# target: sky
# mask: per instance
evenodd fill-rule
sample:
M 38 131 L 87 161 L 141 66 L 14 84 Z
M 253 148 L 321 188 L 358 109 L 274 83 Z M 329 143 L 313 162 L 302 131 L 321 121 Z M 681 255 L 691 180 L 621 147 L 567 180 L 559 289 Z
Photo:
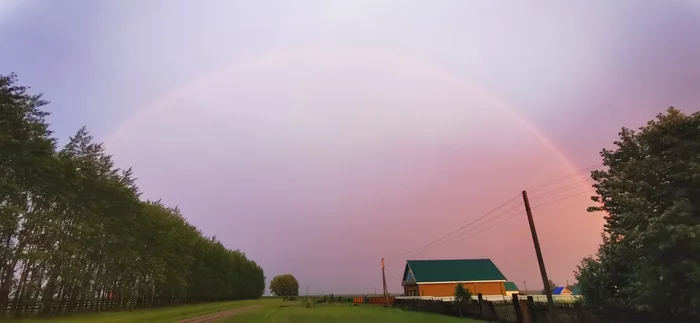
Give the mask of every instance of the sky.
M 370 293 L 381 288 L 380 258 L 385 258 L 389 291 L 401 291 L 400 280 L 406 259 L 489 258 L 522 289 L 543 287 L 520 194 L 528 188 L 548 276 L 560 285 L 573 281 L 575 268 L 582 258 L 597 252 L 604 214 L 585 212 L 591 204 L 586 172 L 538 189 L 533 188 L 600 162 L 599 150 L 612 145 L 622 127 L 637 128 L 671 105 L 688 112 L 700 110 L 700 1 L 642 1 L 520 1 L 300 0 L 296 1 L 160 0 L 45 1 L 37 0 L 0 0 L 0 73 L 17 72 L 21 82 L 46 95 L 54 134 L 63 142 L 84 124 L 122 167 L 134 166 L 144 197 L 179 206 L 187 220 L 232 249 L 240 249 L 263 267 L 267 278 L 290 272 L 312 293 Z M 505 202 L 510 203 L 437 244 L 430 243 L 479 218 Z

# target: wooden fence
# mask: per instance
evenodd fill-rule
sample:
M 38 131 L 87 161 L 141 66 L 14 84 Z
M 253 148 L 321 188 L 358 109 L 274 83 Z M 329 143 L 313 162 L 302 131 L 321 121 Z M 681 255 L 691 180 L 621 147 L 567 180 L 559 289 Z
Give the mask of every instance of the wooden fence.
M 352 303 L 357 304 L 383 305 L 387 304 L 391 306 L 394 302 L 396 297 L 392 296 L 387 297 L 381 296 L 376 296 L 370 297 L 362 296 L 360 297 L 353 297 L 352 299 Z
M 555 311 L 551 316 L 546 302 L 535 302 L 531 296 L 526 300 L 519 299 L 515 294 L 512 301 L 490 301 L 483 299 L 480 294 L 477 300 L 473 300 L 461 306 L 451 301 L 416 299 L 396 299 L 393 304 L 396 307 L 412 311 L 430 312 L 453 316 L 461 316 L 497 322 L 540 323 L 634 323 L 698 322 L 699 320 L 655 313 L 645 312 L 627 308 L 617 308 L 597 309 L 586 307 L 578 303 L 571 304 L 563 303 L 555 303 Z

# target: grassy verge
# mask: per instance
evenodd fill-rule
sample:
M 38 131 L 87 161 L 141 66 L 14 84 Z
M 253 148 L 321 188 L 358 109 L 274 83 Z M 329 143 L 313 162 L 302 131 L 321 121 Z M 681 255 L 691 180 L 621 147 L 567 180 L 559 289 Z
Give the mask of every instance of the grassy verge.
M 353 323 L 357 322 L 368 323 L 400 323 L 422 323 L 426 322 L 437 323 L 457 323 L 482 322 L 473 320 L 434 314 L 404 311 L 391 308 L 387 309 L 375 306 L 328 305 L 305 308 L 297 304 L 280 303 L 276 306 L 267 306 L 253 312 L 244 313 L 222 319 L 219 323 L 288 323 L 298 322 L 313 323 Z
M 110 323 L 119 323 L 123 322 L 136 323 L 170 323 L 185 319 L 213 313 L 229 309 L 255 304 L 266 304 L 272 302 L 275 304 L 282 301 L 272 300 L 251 300 L 249 301 L 242 301 L 211 303 L 170 307 L 129 311 L 104 312 L 100 313 L 78 314 L 70 316 L 66 316 L 46 318 L 29 318 L 18 320 L 10 320 L 7 322 L 37 323 L 41 322 L 46 323 L 83 322 Z

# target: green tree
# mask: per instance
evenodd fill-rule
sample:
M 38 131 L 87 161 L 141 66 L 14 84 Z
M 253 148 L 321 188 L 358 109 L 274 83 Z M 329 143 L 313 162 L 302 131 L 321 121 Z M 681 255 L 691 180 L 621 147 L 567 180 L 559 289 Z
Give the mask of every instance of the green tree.
M 575 274 L 585 301 L 593 305 L 625 304 L 662 313 L 675 313 L 700 317 L 700 257 L 700 148 L 700 113 L 685 114 L 674 108 L 670 108 L 636 131 L 623 128 L 613 149 L 603 149 L 601 153 L 605 169 L 591 172 L 598 196 L 592 197 L 593 201 L 601 203 L 588 211 L 606 211 L 603 241 L 595 257 L 584 259 Z
M 454 301 L 456 306 L 458 307 L 460 315 L 461 317 L 463 314 L 463 309 L 464 305 L 468 303 L 472 296 L 469 290 L 465 288 L 463 284 L 462 283 L 458 283 L 455 287 L 454 296 Z
M 270 285 L 270 289 L 273 294 L 279 296 L 283 296 L 287 297 L 292 296 L 299 296 L 299 286 L 298 282 L 294 276 L 290 274 L 283 274 L 285 275 L 280 275 L 273 278 Z

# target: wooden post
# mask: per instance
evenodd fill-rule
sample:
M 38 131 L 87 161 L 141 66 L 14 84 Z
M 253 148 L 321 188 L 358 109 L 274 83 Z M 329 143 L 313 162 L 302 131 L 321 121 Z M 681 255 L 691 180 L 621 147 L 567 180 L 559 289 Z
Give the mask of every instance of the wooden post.
M 483 299 L 483 295 L 482 293 L 478 293 L 477 295 L 478 299 L 479 309 L 479 315 L 481 318 L 483 314 L 482 303 Z
M 381 261 L 382 273 L 383 289 L 385 300 L 385 307 L 388 307 L 389 303 L 389 300 L 387 286 L 385 276 L 385 271 L 384 258 L 382 258 Z
M 519 295 L 517 294 L 513 294 L 512 296 L 512 300 L 517 320 L 517 323 L 523 323 L 523 314 L 520 306 Z
M 547 275 L 543 259 L 532 214 L 526 190 L 522 190 L 522 194 L 528 220 L 535 249 L 538 262 L 544 286 L 544 290 L 547 297 L 548 303 L 548 309 L 552 316 L 554 315 L 555 307 L 551 289 Z
M 530 322 L 533 323 L 538 323 L 538 317 L 536 307 L 534 303 L 534 299 L 533 296 L 527 296 L 527 301 L 528 311 L 530 315 Z

